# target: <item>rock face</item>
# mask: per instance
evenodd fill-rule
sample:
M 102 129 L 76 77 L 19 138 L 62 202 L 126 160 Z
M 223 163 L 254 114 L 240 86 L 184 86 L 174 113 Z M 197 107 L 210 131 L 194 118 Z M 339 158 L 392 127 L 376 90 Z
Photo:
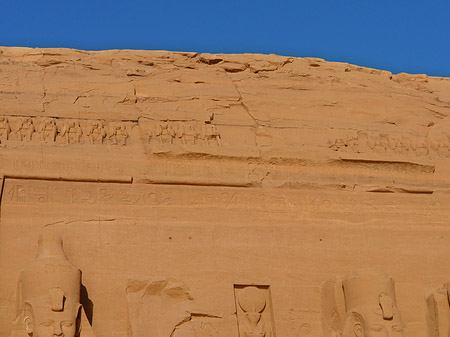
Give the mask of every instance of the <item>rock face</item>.
M 450 324 L 448 293 L 450 245 L 450 79 L 388 72 L 310 58 L 294 58 L 271 55 L 219 55 L 154 51 L 113 51 L 91 52 L 62 49 L 0 48 L 0 285 L 0 337 L 18 330 L 18 309 L 24 305 L 15 293 L 21 273 L 35 258 L 38 236 L 44 228 L 56 230 L 63 238 L 66 257 L 81 270 L 81 334 L 100 337 L 345 337 L 366 335 L 447 337 Z

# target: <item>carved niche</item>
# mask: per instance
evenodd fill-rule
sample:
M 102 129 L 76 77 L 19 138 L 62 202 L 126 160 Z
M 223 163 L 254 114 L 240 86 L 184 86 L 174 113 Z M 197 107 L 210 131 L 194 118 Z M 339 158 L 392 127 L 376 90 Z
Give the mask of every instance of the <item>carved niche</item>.
M 351 273 L 345 277 L 335 279 L 325 283 L 322 289 L 322 309 L 323 329 L 326 335 L 348 337 L 366 337 L 385 336 L 400 337 L 404 336 L 404 326 L 397 306 L 394 280 L 382 271 L 377 269 L 365 269 Z
M 235 301 L 239 332 L 240 337 L 275 337 L 274 324 L 269 286 L 243 285 L 234 285 L 235 295 Z
M 80 301 L 81 279 L 81 271 L 72 265 L 67 258 L 63 250 L 62 240 L 59 234 L 54 231 L 46 230 L 40 235 L 38 243 L 38 253 L 36 258 L 21 274 L 19 279 L 17 296 L 18 304 L 18 325 L 23 322 L 26 332 L 32 337 L 49 337 L 58 336 L 71 337 L 78 336 L 81 328 L 81 306 Z

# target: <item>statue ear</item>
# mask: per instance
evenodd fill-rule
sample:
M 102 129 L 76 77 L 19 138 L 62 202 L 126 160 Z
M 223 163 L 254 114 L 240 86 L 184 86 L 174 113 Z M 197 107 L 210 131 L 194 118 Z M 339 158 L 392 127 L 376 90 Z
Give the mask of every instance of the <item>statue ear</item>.
M 25 302 L 24 305 L 24 320 L 25 328 L 28 334 L 31 335 L 33 334 L 33 326 L 32 309 L 31 305 L 29 302 Z
M 355 337 L 364 337 L 364 332 L 363 327 L 361 322 L 355 322 L 354 325 L 354 333 Z
M 364 329 L 363 320 L 360 314 L 356 312 L 349 312 L 346 316 L 342 337 L 364 337 Z

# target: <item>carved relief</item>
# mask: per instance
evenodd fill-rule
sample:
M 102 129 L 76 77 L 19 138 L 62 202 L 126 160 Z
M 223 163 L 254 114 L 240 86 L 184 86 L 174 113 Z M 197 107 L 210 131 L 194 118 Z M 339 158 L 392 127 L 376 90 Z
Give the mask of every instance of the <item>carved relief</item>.
M 133 279 L 129 280 L 126 291 L 128 307 L 129 323 L 133 337 L 146 337 L 175 336 L 176 331 L 180 329 L 186 322 L 193 320 L 191 315 L 193 303 L 193 299 L 190 293 L 190 289 L 186 284 L 171 278 L 166 279 L 159 279 L 151 281 L 147 280 L 137 280 Z
M 374 269 L 366 269 L 351 273 L 343 278 L 338 278 L 324 284 L 322 291 L 322 304 L 323 327 L 327 335 L 334 336 L 352 337 L 375 336 L 395 336 L 399 337 L 404 336 L 404 327 L 396 301 L 394 282 L 390 277 L 380 270 Z
M 5 143 L 6 141 L 17 142 L 32 142 L 52 144 L 91 144 L 126 145 L 130 134 L 131 128 L 137 123 L 129 122 L 105 122 L 101 120 L 84 120 L 30 117 L 6 117 L 0 117 L 0 142 Z
M 168 122 L 156 121 L 148 121 L 146 122 L 139 122 L 140 126 L 143 128 L 145 136 L 149 144 L 172 144 L 195 145 L 207 145 L 222 146 L 221 137 L 215 125 L 210 123 L 202 122 L 166 121 Z
M 240 337 L 275 337 L 272 311 L 269 286 L 255 286 L 235 285 L 235 297 L 239 331 Z
M 87 144 L 96 145 L 103 144 L 123 146 L 127 145 L 133 126 L 138 125 L 142 128 L 145 142 L 153 145 L 158 144 L 173 144 L 222 146 L 221 136 L 215 125 L 208 122 L 162 121 L 138 122 L 126 122 L 118 121 L 108 122 L 101 120 L 84 120 L 49 118 L 33 117 L 0 116 L 0 143 L 10 142 L 34 142 L 52 144 Z
M 39 135 L 38 140 L 40 138 L 41 141 L 48 143 L 52 143 L 56 141 L 56 137 L 58 132 L 55 120 L 51 119 L 45 119 L 47 120 L 43 120 L 41 123 L 37 123 L 39 124 L 38 131 L 39 129 Z
M 356 153 L 364 153 L 371 152 L 387 154 L 405 154 L 403 155 L 413 154 L 417 156 L 429 156 L 450 158 L 450 135 L 444 132 L 437 134 L 430 134 L 422 137 L 418 136 L 414 137 L 406 135 L 396 136 L 385 133 L 366 131 L 360 131 L 355 134 L 348 134 L 344 137 L 332 139 L 328 141 L 329 148 L 335 151 L 351 152 Z
M 29 267 L 22 271 L 18 285 L 18 315 L 17 324 L 23 323 L 28 335 L 35 337 L 51 337 L 56 336 L 73 337 L 79 334 L 81 317 L 80 291 L 81 283 L 81 272 L 69 262 L 63 250 L 61 237 L 55 231 L 44 231 L 39 238 L 38 256 Z
M 426 297 L 427 311 L 427 323 L 430 337 L 441 337 L 443 336 L 448 337 L 450 334 L 450 293 L 449 295 L 450 287 L 450 283 L 446 283 L 440 288 L 435 290 L 430 294 Z
M 7 141 L 9 137 L 11 130 L 8 119 L 5 117 L 0 117 L 0 144 L 1 144 Z

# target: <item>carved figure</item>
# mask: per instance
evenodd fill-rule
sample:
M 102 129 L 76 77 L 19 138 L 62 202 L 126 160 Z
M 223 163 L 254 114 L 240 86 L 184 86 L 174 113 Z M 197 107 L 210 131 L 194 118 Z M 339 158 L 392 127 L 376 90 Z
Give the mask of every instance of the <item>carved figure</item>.
M 52 143 L 56 141 L 56 138 L 58 131 L 55 120 L 51 119 L 49 119 L 45 121 L 44 127 L 42 135 L 44 141 L 47 142 L 52 142 Z
M 342 333 L 342 337 L 369 337 L 382 336 L 399 337 L 404 336 L 404 327 L 396 301 L 394 282 L 391 278 L 382 271 L 377 269 L 364 269 L 350 274 L 342 280 L 342 288 L 345 305 L 345 312 Z
M 88 129 L 86 130 L 86 134 L 89 138 L 91 144 L 102 144 L 103 140 L 106 136 L 106 132 L 104 128 L 103 123 L 99 121 L 94 121 L 96 122 L 92 122 L 92 124 L 88 126 Z
M 31 118 L 27 118 L 22 121 L 19 131 L 19 140 L 23 141 L 24 140 L 25 140 L 29 142 L 32 140 L 32 136 L 35 131 L 35 129 L 32 121 Z
M 266 330 L 264 322 L 261 318 L 261 314 L 266 306 L 265 294 L 261 290 L 256 287 L 251 286 L 244 289 L 240 295 L 238 301 L 240 308 L 244 311 L 246 319 L 242 321 L 243 331 L 244 337 L 270 337 L 270 330 L 268 331 Z
M 58 129 L 59 136 L 63 138 L 66 144 L 70 143 L 69 142 L 69 133 L 70 123 L 71 122 L 65 121 L 60 126 Z
M 103 124 L 100 120 L 99 122 L 94 122 L 93 125 L 92 138 L 93 136 L 93 143 L 98 144 L 102 144 L 103 142 L 103 140 L 106 136 L 106 132 L 104 128 Z
M 178 123 L 178 124 L 174 126 L 174 134 L 173 138 L 176 143 L 178 143 L 185 144 L 184 133 L 184 127 L 183 123 Z
M 21 141 L 22 139 L 21 131 L 22 125 L 22 119 L 17 117 L 13 118 L 9 118 L 9 123 L 11 130 L 9 136 L 9 140 L 14 140 Z
M 215 125 L 211 124 L 204 124 L 202 127 L 202 132 L 200 138 L 204 140 L 208 146 L 212 144 L 215 145 L 221 145 L 220 133 L 217 130 Z
M 83 134 L 82 130 L 78 121 L 64 121 L 58 128 L 58 135 L 63 138 L 65 144 L 78 143 L 80 143 L 82 134 Z
M 44 231 L 39 238 L 39 245 L 37 257 L 28 268 L 22 271 L 18 285 L 18 297 L 19 317 L 22 315 L 25 328 L 29 335 L 35 337 L 51 337 L 55 336 L 72 337 L 78 335 L 80 328 L 81 306 L 80 301 L 81 271 L 73 266 L 67 258 L 63 250 L 62 240 L 58 233 L 51 231 Z
M 193 124 L 194 123 L 188 123 L 184 131 L 185 141 L 186 144 L 195 144 L 199 134 L 197 130 L 195 128 Z
M 116 138 L 117 133 L 116 124 L 114 123 L 110 123 L 105 127 L 106 135 L 106 139 L 109 144 L 116 145 L 117 143 L 117 136 Z
M 271 312 L 270 301 L 270 292 L 268 286 L 259 286 L 249 285 L 243 286 L 239 285 L 235 285 L 235 294 L 238 323 L 240 337 L 275 337 L 273 319 Z
M 82 129 L 78 121 L 74 121 L 69 129 L 69 140 L 74 143 L 79 143 L 81 142 L 81 138 L 83 134 Z
M 160 124 L 161 129 L 160 138 L 161 143 L 166 144 L 171 144 L 173 143 L 173 139 L 175 135 L 175 132 L 171 125 L 168 123 L 162 123 L 164 124 Z
M 2 143 L 8 140 L 11 129 L 9 125 L 8 119 L 5 117 L 0 117 L 0 143 Z
M 126 128 L 125 124 L 121 123 L 116 126 L 116 132 L 115 130 L 116 136 L 116 143 L 119 145 L 126 145 L 126 141 L 129 136 L 128 132 L 126 129 Z
M 40 118 L 39 119 L 35 119 L 33 123 L 35 126 L 36 140 L 42 142 L 44 142 L 44 133 L 45 125 L 46 121 Z
M 161 134 L 161 129 L 162 131 L 161 125 L 154 122 L 152 122 L 148 130 L 149 142 L 150 144 L 152 141 L 156 141 L 156 138 L 159 138 Z

